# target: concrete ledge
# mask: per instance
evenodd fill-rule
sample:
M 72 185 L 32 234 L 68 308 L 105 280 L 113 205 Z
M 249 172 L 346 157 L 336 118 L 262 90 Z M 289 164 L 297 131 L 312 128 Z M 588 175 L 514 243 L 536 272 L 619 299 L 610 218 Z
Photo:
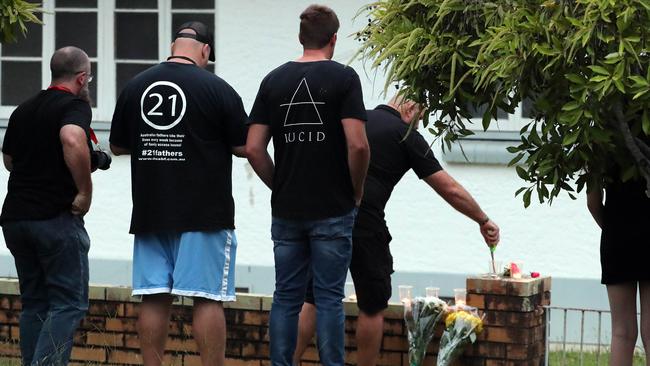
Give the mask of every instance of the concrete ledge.
M 138 303 L 142 301 L 139 296 L 131 296 L 132 291 L 131 287 L 125 286 L 117 286 L 101 284 L 89 284 L 89 300 L 98 300 L 129 303 Z M 272 303 L 272 296 L 264 294 L 240 293 L 236 293 L 236 302 L 224 302 L 224 308 L 240 310 L 266 311 L 270 311 Z M 7 278 L 0 278 L 0 294 L 7 295 L 19 295 L 20 293 L 17 279 Z M 390 303 L 388 308 L 384 311 L 386 319 L 402 319 L 403 315 L 403 306 L 399 303 Z M 346 301 L 344 303 L 344 308 L 346 316 L 358 316 L 359 311 L 356 302 Z M 193 299 L 189 297 L 179 297 L 174 301 L 174 305 L 193 306 Z

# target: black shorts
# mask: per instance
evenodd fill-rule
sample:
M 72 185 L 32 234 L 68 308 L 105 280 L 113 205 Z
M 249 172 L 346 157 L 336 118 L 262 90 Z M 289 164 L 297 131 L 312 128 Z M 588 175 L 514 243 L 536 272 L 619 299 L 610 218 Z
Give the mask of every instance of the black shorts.
M 369 315 L 373 315 L 387 308 L 391 293 L 391 276 L 393 272 L 393 259 L 390 251 L 389 244 L 392 238 L 386 227 L 373 233 L 354 235 L 353 240 L 353 248 L 350 269 L 353 281 L 359 309 Z M 313 285 L 310 277 L 306 291 L 305 302 L 314 304 Z

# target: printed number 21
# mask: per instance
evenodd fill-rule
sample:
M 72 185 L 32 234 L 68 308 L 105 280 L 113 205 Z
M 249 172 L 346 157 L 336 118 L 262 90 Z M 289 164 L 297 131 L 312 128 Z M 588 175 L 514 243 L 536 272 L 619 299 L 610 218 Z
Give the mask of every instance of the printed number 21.
M 161 116 L 164 114 L 163 113 L 156 110 L 162 105 L 163 101 L 163 97 L 161 94 L 157 93 L 153 93 L 148 96 L 151 97 L 156 97 L 158 100 L 157 104 L 147 113 L 147 115 L 156 116 Z M 177 95 L 173 94 L 167 98 L 171 100 L 172 105 L 171 106 L 171 116 L 175 118 L 176 107 L 176 103 Z

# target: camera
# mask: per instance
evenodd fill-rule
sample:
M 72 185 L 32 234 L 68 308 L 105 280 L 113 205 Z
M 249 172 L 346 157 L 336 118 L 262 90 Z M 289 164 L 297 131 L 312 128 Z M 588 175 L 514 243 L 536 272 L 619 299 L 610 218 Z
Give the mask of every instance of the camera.
M 111 156 L 103 150 L 91 150 L 91 171 L 95 171 L 96 169 L 105 170 L 109 169 L 112 161 Z

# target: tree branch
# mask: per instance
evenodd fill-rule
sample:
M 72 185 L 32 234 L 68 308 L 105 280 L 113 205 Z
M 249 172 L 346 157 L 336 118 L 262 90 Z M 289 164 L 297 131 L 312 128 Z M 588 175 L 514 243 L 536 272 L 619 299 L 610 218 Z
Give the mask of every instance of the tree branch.
M 615 120 L 624 140 L 626 146 L 636 162 L 642 175 L 646 181 L 646 195 L 650 198 L 650 159 L 645 155 L 650 149 L 647 145 L 643 144 L 642 145 L 638 144 L 630 129 L 628 124 L 624 117 L 620 103 L 616 103 L 613 109 L 614 110 Z

